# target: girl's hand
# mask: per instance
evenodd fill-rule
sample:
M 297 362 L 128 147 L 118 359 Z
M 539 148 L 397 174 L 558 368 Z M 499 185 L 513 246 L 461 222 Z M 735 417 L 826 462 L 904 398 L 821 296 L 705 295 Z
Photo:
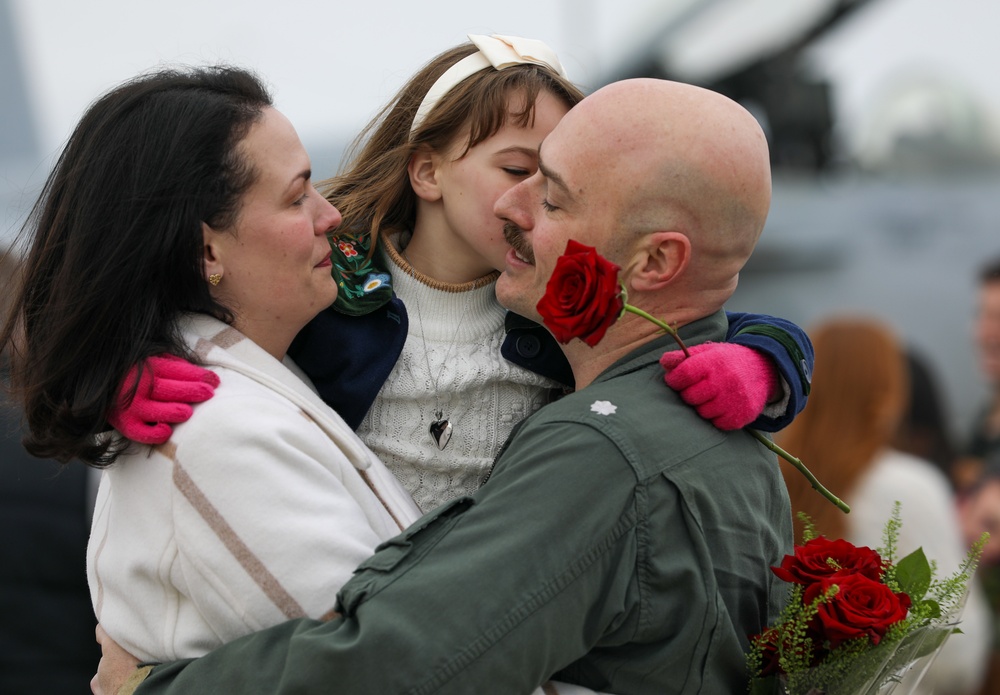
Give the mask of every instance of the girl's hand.
M 768 402 L 776 395 L 780 396 L 780 383 L 776 368 L 767 357 L 747 347 L 738 344 L 710 342 L 688 348 L 690 356 L 686 357 L 680 350 L 665 352 L 659 363 L 667 370 L 663 380 L 677 392 L 685 402 L 694 407 L 701 417 L 712 422 L 719 430 L 736 430 L 750 424 L 760 416 Z
M 219 378 L 215 373 L 172 355 L 165 354 L 150 357 L 146 360 L 133 397 L 128 398 L 139 371 L 134 365 L 128 373 L 119 392 L 118 404 L 108 416 L 109 423 L 128 439 L 141 444 L 161 444 L 168 440 L 172 433 L 171 425 L 188 421 L 193 411 L 190 404 L 206 401 L 214 395 L 214 390 L 219 384 Z

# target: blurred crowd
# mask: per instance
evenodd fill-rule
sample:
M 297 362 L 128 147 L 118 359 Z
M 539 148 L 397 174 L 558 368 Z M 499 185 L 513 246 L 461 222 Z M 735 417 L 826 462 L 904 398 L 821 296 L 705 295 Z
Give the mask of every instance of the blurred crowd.
M 807 329 L 815 347 L 816 365 L 809 402 L 799 417 L 776 440 L 804 461 L 820 480 L 853 507 L 846 516 L 813 491 L 802 475 L 786 465 L 784 470 L 794 511 L 804 511 L 814 520 L 817 532 L 832 538 L 842 537 L 858 545 L 881 546 L 881 533 L 896 501 L 901 502 L 900 556 L 922 546 L 927 557 L 938 562 L 938 577 L 946 577 L 956 570 L 971 546 L 986 532 L 994 537 L 986 545 L 962 614 L 961 634 L 952 636 L 914 692 L 971 695 L 1000 694 L 1000 262 L 1000 258 L 981 268 L 973 329 L 980 370 L 991 391 L 968 432 L 953 436 L 933 365 L 912 349 L 880 318 L 855 314 L 832 316 Z
M 955 486 L 959 513 L 966 542 L 972 542 L 984 532 L 990 533 L 993 539 L 985 548 L 979 578 L 990 604 L 994 620 L 992 638 L 992 656 L 984 685 L 981 691 L 984 695 L 1000 692 L 1000 258 L 983 267 L 979 276 L 975 326 L 975 339 L 982 376 L 991 389 L 989 395 L 979 410 L 963 447 L 952 457 L 944 459 L 941 464 Z

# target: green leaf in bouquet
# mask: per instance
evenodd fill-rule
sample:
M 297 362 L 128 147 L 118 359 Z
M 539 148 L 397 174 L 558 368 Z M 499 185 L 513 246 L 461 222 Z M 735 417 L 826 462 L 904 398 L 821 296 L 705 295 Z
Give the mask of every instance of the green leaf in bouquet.
M 875 646 L 866 638 L 859 638 L 844 643 L 827 656 L 820 665 L 788 674 L 785 680 L 785 692 L 789 695 L 865 695 L 876 692 L 881 685 L 894 674 L 897 668 L 895 661 L 899 639 L 885 639 Z
M 932 599 L 927 599 L 920 602 L 920 607 L 919 611 L 922 618 L 934 620 L 941 617 L 942 611 L 939 603 Z
M 900 560 L 895 567 L 895 578 L 900 590 L 906 593 L 914 603 L 920 601 L 926 593 L 930 585 L 932 577 L 931 566 L 922 548 L 918 548 Z
M 916 643 L 911 652 L 912 659 L 918 659 L 933 653 L 943 645 L 946 640 L 951 634 L 959 633 L 962 631 L 951 625 L 946 625 L 940 626 L 930 625 L 908 635 L 906 639 Z

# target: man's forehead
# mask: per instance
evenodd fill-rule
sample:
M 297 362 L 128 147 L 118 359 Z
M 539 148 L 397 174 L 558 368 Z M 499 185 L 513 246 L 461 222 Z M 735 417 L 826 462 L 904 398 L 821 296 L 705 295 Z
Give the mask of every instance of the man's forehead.
M 558 150 L 550 146 L 546 146 L 547 139 L 538 146 L 538 169 L 545 178 L 557 181 L 561 179 L 556 162 L 559 160 L 558 154 Z
M 571 189 L 571 181 L 575 186 L 580 183 L 579 171 L 581 160 L 581 148 L 574 147 L 572 142 L 563 138 L 553 137 L 554 131 L 539 146 L 539 170 L 550 182 L 567 189 L 568 193 Z

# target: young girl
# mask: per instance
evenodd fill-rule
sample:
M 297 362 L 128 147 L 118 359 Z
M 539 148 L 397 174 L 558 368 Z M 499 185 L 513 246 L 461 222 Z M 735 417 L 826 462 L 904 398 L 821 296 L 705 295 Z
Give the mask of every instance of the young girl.
M 418 72 L 357 138 L 353 162 L 323 190 L 345 219 L 332 244 L 339 289 L 337 304 L 320 314 L 300 333 L 289 352 L 324 397 L 383 460 L 425 512 L 450 498 L 473 493 L 488 476 L 494 457 L 514 426 L 562 391 L 572 388 L 572 375 L 554 339 L 541 327 L 503 309 L 495 299 L 494 286 L 508 248 L 492 206 L 508 188 L 536 171 L 538 146 L 564 114 L 584 96 L 567 78 L 556 56 L 542 42 L 503 36 L 469 36 L 473 41 L 443 52 Z M 666 377 L 703 416 L 730 430 L 748 424 L 771 431 L 782 428 L 804 405 L 813 355 L 807 336 L 792 323 L 770 317 L 732 314 L 728 343 L 704 346 Z M 131 438 L 142 437 L 142 425 L 124 430 L 119 418 L 115 425 Z

